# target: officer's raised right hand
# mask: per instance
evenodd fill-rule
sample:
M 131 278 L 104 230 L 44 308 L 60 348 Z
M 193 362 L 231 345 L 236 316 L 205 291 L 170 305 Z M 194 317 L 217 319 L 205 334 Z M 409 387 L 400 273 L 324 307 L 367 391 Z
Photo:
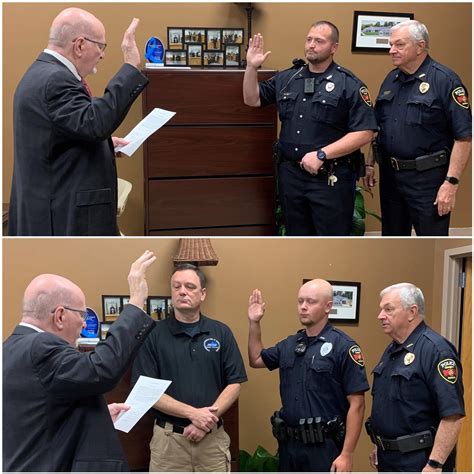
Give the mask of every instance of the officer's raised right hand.
M 141 309 L 148 296 L 148 287 L 146 279 L 146 269 L 153 264 L 156 259 L 153 252 L 147 250 L 144 254 L 139 257 L 131 266 L 130 272 L 128 276 L 128 280 L 130 292 L 130 298 L 129 303 L 133 304 Z
M 249 44 L 246 57 L 247 65 L 257 69 L 261 66 L 266 59 L 271 53 L 271 51 L 264 53 L 263 44 L 263 36 L 259 33 L 257 33 L 252 40 L 252 38 L 249 39 Z
M 265 303 L 263 302 L 262 297 L 260 290 L 256 289 L 252 293 L 249 298 L 248 315 L 249 320 L 255 322 L 259 322 L 262 318 L 264 314 L 265 310 Z

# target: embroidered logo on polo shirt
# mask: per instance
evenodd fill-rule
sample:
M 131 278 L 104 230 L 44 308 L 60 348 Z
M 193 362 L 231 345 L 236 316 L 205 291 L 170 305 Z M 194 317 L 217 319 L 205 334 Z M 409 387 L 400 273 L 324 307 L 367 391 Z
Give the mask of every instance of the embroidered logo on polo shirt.
M 360 348 L 358 345 L 354 345 L 349 348 L 349 354 L 352 360 L 357 364 L 362 367 L 366 366 L 365 365 L 364 357 Z
M 458 372 L 456 362 L 452 359 L 445 359 L 438 363 L 438 371 L 443 379 L 448 382 L 452 384 L 456 383 L 458 376 Z
M 211 352 L 217 352 L 219 351 L 221 346 L 219 341 L 213 338 L 209 338 L 204 340 L 203 345 L 206 351 Z
M 457 87 L 457 88 L 453 90 L 452 95 L 453 98 L 456 103 L 460 106 L 466 109 L 469 109 L 469 103 L 465 89 L 462 87 Z

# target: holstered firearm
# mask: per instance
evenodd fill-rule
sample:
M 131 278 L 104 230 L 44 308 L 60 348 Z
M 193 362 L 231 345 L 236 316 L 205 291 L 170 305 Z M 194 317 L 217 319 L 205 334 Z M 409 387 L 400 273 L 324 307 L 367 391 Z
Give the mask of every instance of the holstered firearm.
M 273 415 L 270 419 L 272 426 L 272 433 L 275 438 L 279 441 L 288 441 L 288 434 L 286 428 L 286 424 L 284 420 L 280 417 L 280 411 L 275 411 Z
M 344 421 L 339 417 L 335 417 L 328 421 L 326 425 L 326 429 L 328 436 L 331 436 L 337 445 L 338 449 L 342 449 L 344 443 L 346 430 Z

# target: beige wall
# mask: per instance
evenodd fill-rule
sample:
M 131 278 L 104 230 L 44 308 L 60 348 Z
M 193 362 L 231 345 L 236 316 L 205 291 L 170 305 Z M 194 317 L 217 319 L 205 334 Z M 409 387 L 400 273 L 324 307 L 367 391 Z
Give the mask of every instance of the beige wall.
M 335 280 L 362 282 L 359 325 L 341 325 L 342 329 L 355 338 L 363 348 L 369 373 L 390 340 L 381 331 L 376 320 L 380 290 L 388 285 L 402 281 L 413 282 L 424 290 L 427 303 L 427 319 L 439 331 L 441 304 L 439 288 L 435 286 L 434 277 L 442 272 L 442 261 L 439 256 L 444 249 L 469 245 L 470 239 L 444 239 L 441 244 L 432 239 L 312 239 L 215 239 L 211 241 L 220 261 L 218 266 L 203 268 L 209 279 L 207 299 L 204 304 L 203 312 L 228 324 L 232 329 L 246 361 L 247 332 L 246 305 L 250 292 L 256 287 L 260 288 L 268 306 L 263 324 L 264 344 L 268 347 L 299 329 L 296 312 L 296 294 L 303 279 L 318 277 Z M 147 248 L 157 253 L 158 260 L 149 272 L 150 295 L 169 294 L 169 275 L 172 269 L 172 257 L 177 251 L 178 239 L 3 239 L 3 333 L 6 338 L 19 319 L 22 294 L 26 286 L 33 277 L 41 273 L 58 273 L 75 281 L 86 292 L 88 304 L 101 314 L 101 294 L 128 294 L 126 277 L 131 262 Z M 246 362 L 249 380 L 243 387 L 240 402 L 241 448 L 253 452 L 258 443 L 275 452 L 277 446 L 271 435 L 269 417 L 279 406 L 278 373 L 249 368 Z M 370 446 L 367 438 L 363 433 L 355 457 L 355 470 L 370 471 L 367 459 Z M 368 413 L 371 405 L 370 396 L 366 396 Z
M 265 45 L 272 53 L 265 65 L 270 68 L 282 69 L 290 67 L 292 58 L 303 56 L 303 42 L 309 26 L 313 21 L 323 18 L 334 22 L 341 30 L 340 47 L 335 59 L 366 81 L 374 98 L 383 79 L 392 66 L 389 57 L 383 54 L 351 53 L 353 10 L 415 13 L 416 18 L 426 23 L 430 31 L 432 56 L 437 60 L 455 70 L 462 78 L 467 88 L 471 91 L 471 3 L 322 3 L 255 3 L 256 9 L 253 16 L 253 32 L 261 32 L 265 38 Z M 86 8 L 99 17 L 105 24 L 109 46 L 98 74 L 89 81 L 96 94 L 100 94 L 121 63 L 120 40 L 133 15 L 142 19 L 136 39 L 141 49 L 150 35 L 157 35 L 166 40 L 166 26 L 201 26 L 246 27 L 246 15 L 242 6 L 231 3 L 198 3 L 188 4 L 162 3 L 87 3 Z M 15 87 L 27 68 L 45 46 L 51 20 L 60 10 L 72 4 L 58 3 L 8 3 L 3 5 L 3 152 L 3 201 L 8 202 L 13 164 L 12 105 Z M 133 183 L 134 187 L 119 225 L 126 235 L 142 235 L 144 222 L 142 150 L 138 150 L 132 159 L 118 160 L 119 175 Z M 452 218 L 452 227 L 471 227 L 471 168 L 469 164 L 458 193 L 457 206 Z M 141 117 L 141 103 L 139 99 L 133 106 L 125 121 L 117 131 L 117 135 L 125 135 Z M 367 208 L 379 212 L 377 189 L 374 199 L 367 197 Z M 368 217 L 366 230 L 379 230 L 379 225 L 372 217 Z

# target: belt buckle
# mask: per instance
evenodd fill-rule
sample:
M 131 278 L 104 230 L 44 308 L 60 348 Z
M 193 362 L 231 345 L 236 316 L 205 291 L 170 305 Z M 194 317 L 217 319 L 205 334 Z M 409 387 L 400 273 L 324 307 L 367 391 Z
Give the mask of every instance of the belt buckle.
M 400 170 L 398 161 L 394 156 L 390 157 L 390 161 L 393 169 L 397 171 L 399 171 Z

